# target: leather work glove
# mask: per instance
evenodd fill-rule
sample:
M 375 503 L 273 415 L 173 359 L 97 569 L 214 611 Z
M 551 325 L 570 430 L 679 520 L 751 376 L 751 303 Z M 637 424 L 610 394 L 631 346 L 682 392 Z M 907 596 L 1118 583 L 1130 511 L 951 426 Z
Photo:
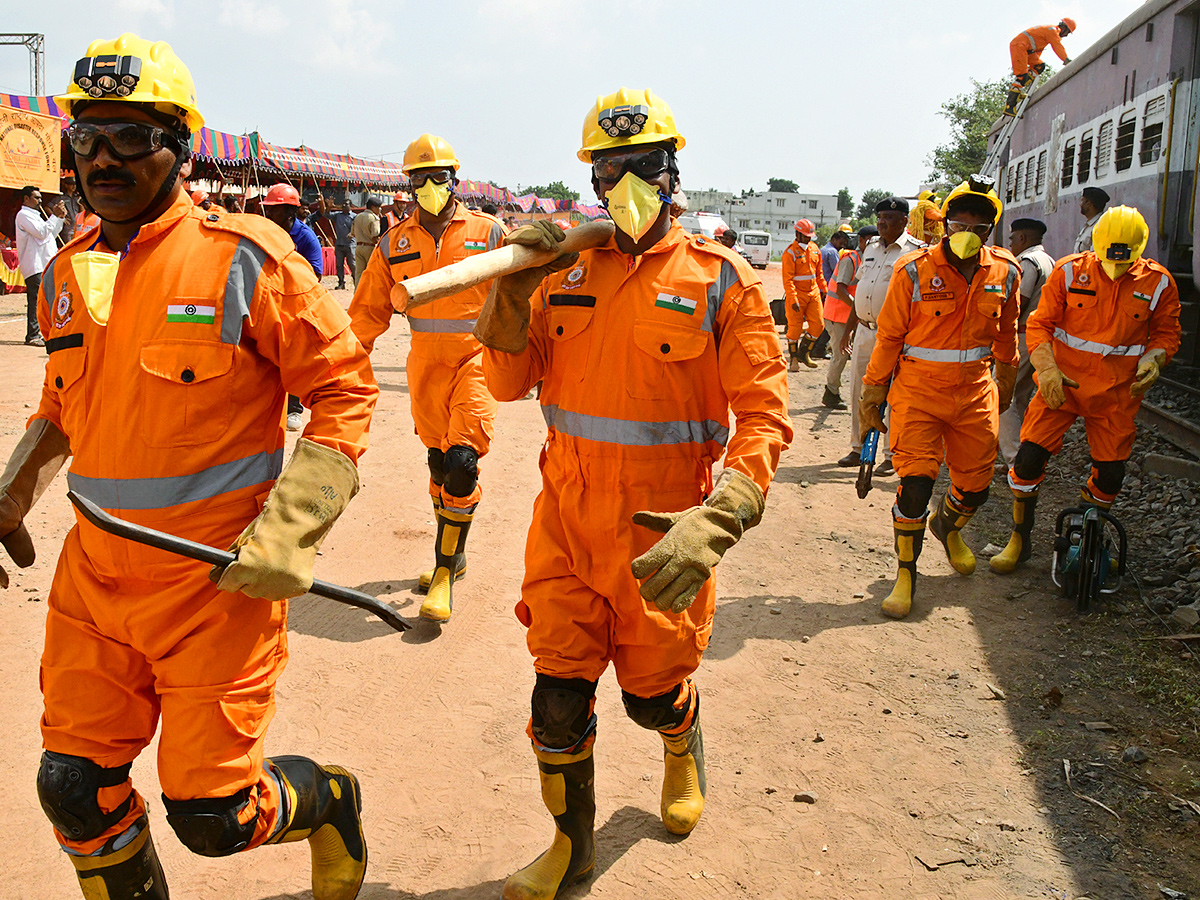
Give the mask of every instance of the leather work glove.
M 546 265 L 528 268 L 495 279 L 473 332 L 483 346 L 499 351 L 513 354 L 522 352 L 527 347 L 530 316 L 529 299 L 547 276 L 575 264 L 579 253 L 563 254 Z M 539 250 L 554 250 L 565 237 L 565 232 L 556 224 L 543 220 L 516 229 L 504 238 L 504 244 L 515 244 Z
M 882 434 L 888 432 L 882 418 L 881 407 L 886 400 L 889 389 L 887 385 L 872 385 L 863 383 L 859 404 L 859 437 L 861 441 L 872 428 L 876 429 Z
M 23 568 L 32 565 L 36 557 L 34 546 L 22 520 L 40 497 L 71 454 L 68 439 L 54 424 L 44 419 L 37 419 L 29 427 L 15 448 L 0 479 L 0 542 L 18 567 Z M 0 589 L 9 587 L 8 573 L 0 565 Z
M 759 523 L 765 506 L 765 496 L 752 479 L 740 471 L 727 468 L 723 471 L 710 495 L 702 504 L 680 512 L 666 513 L 639 511 L 631 517 L 634 524 L 663 533 L 664 537 L 631 563 L 632 575 L 641 581 L 640 592 L 644 599 L 655 604 L 660 610 L 681 613 L 692 604 L 702 586 L 726 551 L 740 539 L 745 530 Z
M 298 442 L 289 462 L 270 492 L 261 512 L 247 527 L 230 548 L 238 558 L 224 569 L 214 566 L 208 576 L 222 591 L 241 592 L 251 597 L 276 601 L 302 595 L 312 586 L 314 561 L 323 540 L 359 488 L 358 472 L 353 462 L 341 452 L 302 438 Z
M 1130 386 L 1130 395 L 1134 397 L 1142 397 L 1157 380 L 1166 361 L 1166 352 L 1158 348 L 1153 348 L 1146 352 L 1139 360 L 1136 372 L 1135 380 Z
M 1011 406 L 1017 377 L 1017 367 L 998 362 L 995 365 L 994 378 L 998 387 L 999 397 L 999 412 L 1003 413 Z
M 1030 354 L 1030 360 L 1038 375 L 1038 390 L 1049 408 L 1053 410 L 1061 407 L 1065 401 L 1064 387 L 1078 388 L 1079 384 L 1064 374 L 1057 366 L 1050 342 L 1039 344 Z

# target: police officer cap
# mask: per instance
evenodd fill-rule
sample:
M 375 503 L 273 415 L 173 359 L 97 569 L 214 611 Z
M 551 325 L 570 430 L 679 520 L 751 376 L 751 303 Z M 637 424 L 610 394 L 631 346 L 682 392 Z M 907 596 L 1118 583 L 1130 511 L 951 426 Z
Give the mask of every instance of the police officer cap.
M 1030 231 L 1036 233 L 1039 238 L 1043 237 L 1048 229 L 1046 223 L 1038 219 L 1026 217 L 1027 218 L 1019 218 L 1013 221 L 1010 227 L 1012 231 Z
M 1082 196 L 1090 201 L 1094 206 L 1102 207 L 1108 203 L 1110 199 L 1109 194 L 1103 190 L 1097 187 L 1087 187 L 1082 191 Z
M 872 225 L 866 225 L 858 230 L 857 235 L 859 238 L 866 237 L 870 238 L 878 235 L 878 230 L 876 226 Z
M 875 210 L 876 213 L 887 212 L 897 212 L 908 215 L 910 208 L 908 201 L 900 197 L 892 196 L 879 201 L 876 205 Z

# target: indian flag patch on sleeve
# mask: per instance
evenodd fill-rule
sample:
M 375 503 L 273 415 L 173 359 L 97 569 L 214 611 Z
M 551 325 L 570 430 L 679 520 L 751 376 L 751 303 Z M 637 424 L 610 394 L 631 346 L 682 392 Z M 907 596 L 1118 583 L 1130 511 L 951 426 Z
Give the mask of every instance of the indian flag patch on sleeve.
M 203 306 L 189 303 L 187 304 L 167 305 L 167 322 L 172 323 L 187 323 L 210 324 L 214 323 L 216 310 L 214 306 Z
M 683 297 L 666 293 L 659 293 L 654 306 L 681 312 L 690 315 L 694 314 L 697 308 L 696 301 Z
M 999 294 L 1003 293 L 1003 285 L 995 284 L 984 284 L 984 293 L 994 293 Z
M 1135 298 L 1145 302 L 1149 302 L 1153 299 L 1149 294 L 1145 294 L 1138 291 L 1134 291 L 1133 295 Z
M 483 251 L 486 247 L 486 243 L 483 241 L 467 240 L 464 245 L 466 250 L 473 251 Z

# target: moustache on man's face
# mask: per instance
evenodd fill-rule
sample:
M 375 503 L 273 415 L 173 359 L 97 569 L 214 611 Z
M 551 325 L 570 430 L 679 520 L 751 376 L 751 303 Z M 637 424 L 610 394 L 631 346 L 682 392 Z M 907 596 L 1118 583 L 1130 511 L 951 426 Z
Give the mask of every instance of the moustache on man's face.
M 98 170 L 89 173 L 86 180 L 89 186 L 95 186 L 99 181 L 118 182 L 130 185 L 136 185 L 136 179 L 133 174 L 124 169 L 114 167 L 106 169 Z

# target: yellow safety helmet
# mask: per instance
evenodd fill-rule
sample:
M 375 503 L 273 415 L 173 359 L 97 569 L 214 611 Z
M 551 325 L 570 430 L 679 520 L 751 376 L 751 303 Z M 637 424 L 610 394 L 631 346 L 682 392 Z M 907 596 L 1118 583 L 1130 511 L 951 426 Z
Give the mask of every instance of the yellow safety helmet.
M 991 203 L 995 211 L 993 225 L 999 222 L 1003 209 L 1003 205 L 995 190 L 993 181 L 978 174 L 973 174 L 965 181 L 950 191 L 941 207 L 941 211 L 943 218 L 947 216 L 949 205 L 957 198 L 971 195 L 983 197 Z
M 936 203 L 936 192 L 932 190 L 924 190 L 919 193 L 918 197 L 918 201 L 928 201 Z
M 1141 257 L 1148 243 L 1149 233 L 1147 224 L 1141 213 L 1135 207 L 1117 206 L 1104 212 L 1093 228 L 1092 237 L 1094 251 L 1105 272 L 1114 280 L 1125 274 L 1135 261 Z
M 622 88 L 615 93 L 598 98 L 595 105 L 585 118 L 582 131 L 582 145 L 577 154 L 581 161 L 590 164 L 593 152 L 612 148 L 672 141 L 677 151 L 685 146 L 685 139 L 678 133 L 670 106 L 648 90 L 641 91 Z
M 193 135 L 203 127 L 204 119 L 197 106 L 193 79 L 188 69 L 165 41 L 152 42 L 127 32 L 114 40 L 96 40 L 90 44 L 84 57 L 77 61 L 67 92 L 55 98 L 61 108 L 72 118 L 75 105 L 84 102 L 113 101 L 149 104 L 161 112 L 181 120 Z
M 452 147 L 445 139 L 435 135 L 425 133 L 412 142 L 406 150 L 403 158 L 402 171 L 408 173 L 418 168 L 451 167 L 457 172 L 460 168 L 460 164 Z
M 848 234 L 852 233 L 852 227 L 847 223 L 842 223 L 836 231 L 843 233 Z

